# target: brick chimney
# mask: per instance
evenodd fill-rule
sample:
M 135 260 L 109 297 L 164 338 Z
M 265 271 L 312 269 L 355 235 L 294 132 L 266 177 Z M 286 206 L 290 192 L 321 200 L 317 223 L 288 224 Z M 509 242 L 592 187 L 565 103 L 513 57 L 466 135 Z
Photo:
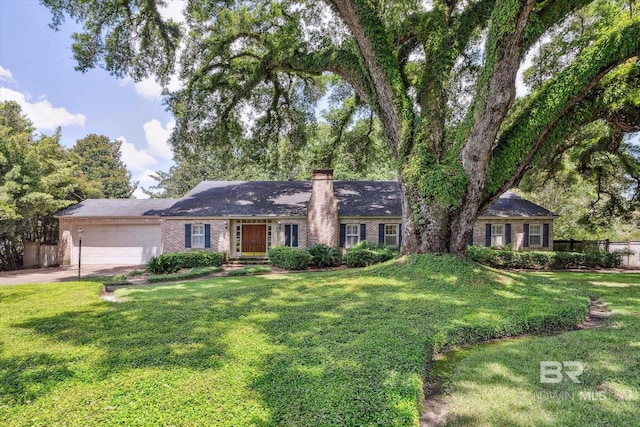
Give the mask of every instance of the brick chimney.
M 329 169 L 315 169 L 312 174 L 312 190 L 307 212 L 308 230 L 308 241 L 309 245 L 322 244 L 337 248 L 339 244 L 339 237 L 338 208 L 333 185 L 333 170 Z

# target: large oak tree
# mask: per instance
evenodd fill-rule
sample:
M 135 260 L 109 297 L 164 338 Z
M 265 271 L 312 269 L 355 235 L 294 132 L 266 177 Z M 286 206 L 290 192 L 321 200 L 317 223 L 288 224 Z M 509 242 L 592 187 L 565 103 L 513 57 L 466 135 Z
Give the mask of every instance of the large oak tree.
M 584 126 L 598 120 L 619 131 L 637 130 L 640 33 L 635 1 L 541 0 L 439 0 L 213 1 L 188 1 L 184 26 L 162 20 L 159 0 L 42 0 L 54 11 L 54 27 L 68 15 L 84 24 L 84 32 L 75 35 L 74 49 L 80 71 L 101 65 L 117 76 L 141 78 L 152 74 L 167 83 L 179 57 L 184 89 L 169 95 L 166 101 L 178 120 L 172 143 L 177 152 L 193 153 L 202 147 L 250 159 L 270 155 L 285 138 L 295 148 L 304 149 L 306 126 L 314 120 L 314 107 L 327 90 L 344 106 L 343 124 L 371 113 L 379 121 L 398 175 L 403 201 L 403 252 L 430 252 L 464 254 L 475 217 L 506 190 L 517 185 L 529 169 Z M 551 58 L 556 62 L 543 73 L 528 73 L 540 83 L 526 96 L 516 100 L 516 76 L 528 52 L 548 43 L 551 35 L 571 26 L 587 7 L 593 9 L 579 31 L 571 31 L 565 50 Z

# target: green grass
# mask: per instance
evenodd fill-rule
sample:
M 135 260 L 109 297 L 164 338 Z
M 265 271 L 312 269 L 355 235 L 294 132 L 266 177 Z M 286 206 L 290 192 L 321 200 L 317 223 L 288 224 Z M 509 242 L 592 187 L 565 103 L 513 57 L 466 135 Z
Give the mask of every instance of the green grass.
M 219 426 L 418 425 L 425 364 L 435 353 L 456 345 L 529 332 L 539 332 L 576 323 L 585 312 L 589 300 L 578 286 L 557 283 L 538 276 L 498 272 L 448 256 L 419 256 L 365 268 L 324 273 L 214 278 L 154 287 L 126 288 L 115 291 L 121 303 L 110 303 L 98 299 L 99 284 L 88 282 L 0 287 L 0 418 L 4 425 L 215 425 Z
M 242 276 L 262 274 L 273 272 L 271 268 L 266 266 L 252 266 L 250 267 L 245 267 L 234 270 L 229 271 L 227 275 L 230 276 Z
M 192 279 L 202 277 L 216 272 L 223 271 L 222 267 L 195 267 L 188 271 L 184 272 L 168 274 L 153 275 L 147 276 L 147 283 L 154 283 L 170 281 L 176 281 Z
M 444 385 L 449 401 L 448 425 L 585 426 L 637 426 L 640 403 L 640 274 L 584 273 L 540 273 L 538 277 L 545 277 L 558 282 L 567 282 L 590 295 L 605 302 L 613 313 L 599 328 L 573 331 L 550 337 L 535 337 L 490 344 L 454 352 L 448 356 L 450 361 L 439 362 L 434 369 L 444 377 Z M 540 361 L 577 361 L 583 363 L 585 372 L 577 378 L 582 382 L 576 384 L 566 377 L 560 384 L 540 384 Z

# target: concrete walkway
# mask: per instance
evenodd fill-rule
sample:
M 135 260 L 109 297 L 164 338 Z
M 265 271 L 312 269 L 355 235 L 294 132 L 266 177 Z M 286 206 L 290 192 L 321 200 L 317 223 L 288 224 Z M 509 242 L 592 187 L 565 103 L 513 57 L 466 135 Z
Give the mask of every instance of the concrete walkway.
M 14 285 L 36 283 L 54 283 L 78 280 L 78 270 L 77 266 L 64 266 L 62 267 L 57 267 L 21 270 L 8 272 L 0 272 L 0 286 L 7 285 Z M 83 278 L 119 274 L 127 274 L 136 269 L 141 270 L 145 268 L 145 265 L 135 266 L 103 265 L 88 265 L 82 267 L 81 276 Z

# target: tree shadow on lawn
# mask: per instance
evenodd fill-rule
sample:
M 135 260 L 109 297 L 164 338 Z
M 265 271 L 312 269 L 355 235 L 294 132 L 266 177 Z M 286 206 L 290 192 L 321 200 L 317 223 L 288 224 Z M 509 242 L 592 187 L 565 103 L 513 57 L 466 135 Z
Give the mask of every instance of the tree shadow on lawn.
M 466 350 L 454 351 L 452 370 L 457 371 L 449 378 L 448 390 L 451 402 L 447 425 L 455 426 L 492 425 L 555 425 L 572 426 L 595 425 L 637 425 L 638 402 L 640 398 L 640 379 L 637 374 L 640 366 L 640 297 L 640 276 L 578 273 L 542 274 L 553 282 L 572 281 L 592 298 L 604 301 L 614 315 L 594 329 L 572 331 L 549 337 L 533 337 L 484 345 Z M 568 361 L 582 362 L 584 370 L 576 384 L 565 375 L 560 383 L 542 384 L 540 378 L 540 361 Z
M 93 345 L 104 349 L 104 356 L 96 363 L 105 373 L 142 367 L 208 369 L 217 369 L 240 358 L 257 370 L 248 383 L 271 414 L 269 425 L 371 424 L 404 425 L 415 423 L 418 416 L 425 365 L 434 353 L 453 345 L 544 329 L 549 321 L 565 327 L 576 322 L 587 300 L 580 293 L 571 294 L 525 275 L 501 273 L 455 261 L 457 270 L 437 270 L 441 264 L 413 258 L 405 264 L 390 264 L 334 274 L 283 275 L 279 279 L 261 278 L 246 279 L 259 285 L 208 291 L 195 284 L 184 290 L 180 298 L 170 286 L 143 289 L 130 293 L 130 301 L 117 304 L 98 303 L 86 310 L 27 320 L 18 326 L 76 345 Z M 245 333 L 246 327 L 259 332 L 255 358 L 251 358 L 252 347 L 238 349 L 229 344 L 233 336 Z M 247 283 L 240 279 L 220 278 L 201 282 L 204 288 L 212 283 Z
M 27 357 L 15 358 L 0 357 L 0 407 L 31 402 L 55 389 L 56 384 L 74 376 L 73 372 L 68 366 L 68 360 L 63 357 L 56 357 L 48 353 L 39 352 L 31 354 Z

